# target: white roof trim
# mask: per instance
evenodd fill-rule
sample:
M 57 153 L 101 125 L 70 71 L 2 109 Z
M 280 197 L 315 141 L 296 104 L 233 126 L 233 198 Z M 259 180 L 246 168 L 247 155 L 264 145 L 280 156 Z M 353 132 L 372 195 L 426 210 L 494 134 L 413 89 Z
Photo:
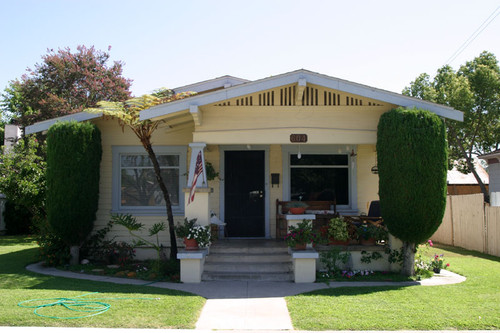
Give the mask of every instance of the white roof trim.
M 340 79 L 316 73 L 301 69 L 296 71 L 283 74 L 259 80 L 249 82 L 221 90 L 216 91 L 161 105 L 145 110 L 140 113 L 140 119 L 143 120 L 161 117 L 179 111 L 189 109 L 192 104 L 198 106 L 216 103 L 228 99 L 234 98 L 253 93 L 297 82 L 304 79 L 310 83 L 341 91 L 358 95 L 405 107 L 415 107 L 425 109 L 435 113 L 440 116 L 454 120 L 463 121 L 463 113 L 453 108 L 376 88 Z
M 36 123 L 25 128 L 25 134 L 31 134 L 48 130 L 51 126 L 57 122 L 67 121 L 71 121 L 73 120 L 79 122 L 85 121 L 101 117 L 103 113 L 96 113 L 80 112 L 78 113 L 72 114 L 64 116 L 43 121 Z

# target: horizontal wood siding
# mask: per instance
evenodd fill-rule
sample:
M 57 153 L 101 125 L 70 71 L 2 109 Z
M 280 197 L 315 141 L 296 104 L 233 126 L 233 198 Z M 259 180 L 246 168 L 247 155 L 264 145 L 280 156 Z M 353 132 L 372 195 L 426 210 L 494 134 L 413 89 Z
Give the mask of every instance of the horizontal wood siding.
M 369 209 L 370 201 L 379 200 L 378 191 L 378 174 L 374 174 L 371 172 L 371 168 L 376 165 L 376 151 L 374 145 L 358 145 L 357 150 L 357 190 L 358 200 L 357 204 L 359 212 L 367 214 Z
M 101 132 L 103 153 L 101 164 L 99 204 L 95 224 L 95 229 L 99 229 L 105 226 L 110 219 L 112 207 L 112 146 L 142 146 L 137 138 L 130 129 L 126 128 L 122 130 L 117 121 L 110 119 L 95 120 L 96 125 L 100 128 Z M 192 139 L 193 126 L 189 126 L 182 129 L 173 129 L 159 128 L 154 135 L 152 139 L 154 145 L 188 145 Z M 145 225 L 145 230 L 141 235 L 148 237 L 147 229 L 155 223 L 162 221 L 166 222 L 166 216 L 137 216 L 137 220 Z M 132 239 L 126 229 L 119 226 L 114 226 L 108 236 L 110 238 L 115 237 L 115 241 L 125 241 L 131 243 Z M 160 234 L 160 242 L 165 246 L 170 246 L 168 231 Z M 183 216 L 175 216 L 175 220 L 179 221 L 183 220 Z

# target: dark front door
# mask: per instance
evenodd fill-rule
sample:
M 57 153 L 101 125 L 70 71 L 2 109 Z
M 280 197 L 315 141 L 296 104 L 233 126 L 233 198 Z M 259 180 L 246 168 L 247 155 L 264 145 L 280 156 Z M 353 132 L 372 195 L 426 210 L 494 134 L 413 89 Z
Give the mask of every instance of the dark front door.
M 264 177 L 265 169 L 264 164 L 265 156 L 264 151 L 225 151 L 225 173 L 224 177 L 225 189 L 225 214 L 224 221 L 226 225 L 228 237 L 265 237 L 265 232 Z

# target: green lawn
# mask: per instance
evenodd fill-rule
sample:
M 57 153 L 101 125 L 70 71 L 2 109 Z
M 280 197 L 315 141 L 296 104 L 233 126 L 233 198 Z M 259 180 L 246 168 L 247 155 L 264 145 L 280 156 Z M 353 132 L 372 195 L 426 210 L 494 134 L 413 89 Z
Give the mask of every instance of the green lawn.
M 26 237 L 16 237 L 0 236 L 0 326 L 55 326 L 100 327 L 153 328 L 194 328 L 197 319 L 205 302 L 205 298 L 183 292 L 144 286 L 134 286 L 46 276 L 28 272 L 24 267 L 28 264 L 34 262 L 37 251 L 37 246 L 33 239 Z M 72 297 L 94 292 L 98 292 L 83 298 L 87 300 L 92 299 L 110 304 L 111 308 L 103 314 L 87 318 L 77 319 L 55 319 L 39 317 L 33 313 L 33 309 L 21 308 L 17 304 L 22 301 L 34 299 Z M 52 316 L 79 316 L 83 314 L 65 310 L 62 306 L 55 308 L 45 309 L 43 313 Z
M 467 281 L 460 284 L 444 286 L 378 287 L 348 287 L 321 290 L 286 298 L 294 328 L 300 330 L 399 330 L 403 329 L 418 330 L 442 330 L 447 329 L 456 330 L 500 329 L 500 258 L 460 249 L 435 245 L 427 254 L 431 255 L 444 253 L 445 261 L 451 263 L 450 270 L 467 277 Z

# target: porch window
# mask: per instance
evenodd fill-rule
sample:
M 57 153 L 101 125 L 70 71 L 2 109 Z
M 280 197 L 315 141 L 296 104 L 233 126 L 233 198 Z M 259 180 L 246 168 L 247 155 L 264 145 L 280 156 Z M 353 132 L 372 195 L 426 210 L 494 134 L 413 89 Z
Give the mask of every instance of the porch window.
M 165 211 L 165 201 L 161 190 L 157 182 L 152 162 L 147 154 L 139 149 L 128 147 L 115 147 L 113 160 L 114 166 L 114 187 L 113 210 L 118 211 L 161 213 Z M 183 211 L 184 203 L 182 192 L 183 182 L 185 182 L 183 175 L 186 171 L 185 154 L 183 151 L 177 151 L 171 147 L 155 148 L 155 150 L 160 167 L 163 180 L 168 190 L 173 210 L 179 212 Z
M 299 160 L 298 155 L 290 154 L 290 170 L 291 200 L 301 200 L 305 201 L 312 200 L 333 200 L 336 198 L 338 205 L 349 205 L 349 162 L 347 154 L 303 154 Z

